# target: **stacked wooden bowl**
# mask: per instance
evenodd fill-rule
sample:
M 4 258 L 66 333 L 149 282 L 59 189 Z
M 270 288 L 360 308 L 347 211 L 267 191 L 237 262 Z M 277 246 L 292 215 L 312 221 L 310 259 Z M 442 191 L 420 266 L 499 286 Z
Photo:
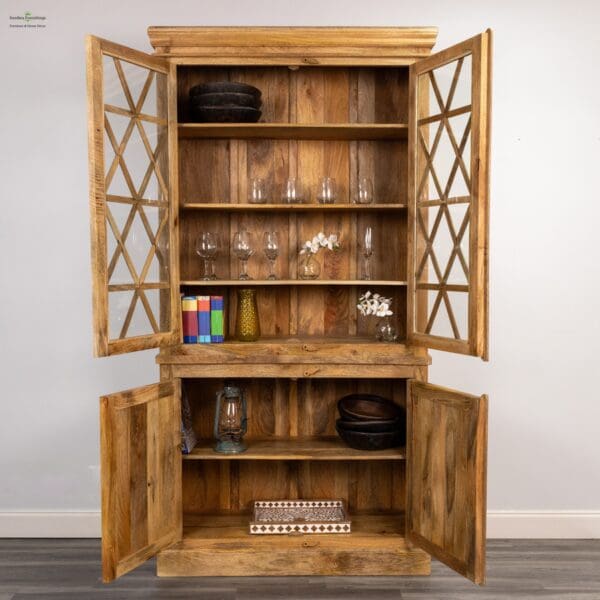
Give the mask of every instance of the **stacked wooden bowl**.
M 381 450 L 406 445 L 406 413 L 404 408 L 381 396 L 370 394 L 350 394 L 338 400 L 338 410 L 341 416 L 336 422 L 336 430 L 344 442 L 350 447 L 361 450 Z
M 206 83 L 194 86 L 189 91 L 190 111 L 193 119 L 198 122 L 208 122 L 221 123 L 236 122 L 241 123 L 258 121 L 261 115 L 261 91 L 256 87 L 243 83 L 226 81 Z

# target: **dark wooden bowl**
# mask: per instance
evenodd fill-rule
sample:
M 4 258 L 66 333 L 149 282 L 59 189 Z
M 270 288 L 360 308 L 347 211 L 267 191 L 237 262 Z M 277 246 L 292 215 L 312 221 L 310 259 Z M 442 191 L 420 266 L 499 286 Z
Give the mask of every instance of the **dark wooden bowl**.
M 199 122 L 214 123 L 251 123 L 256 122 L 260 119 L 261 111 L 253 108 L 245 107 L 239 107 L 235 108 L 229 107 L 208 107 L 192 106 L 192 114 L 195 120 Z
M 222 81 L 216 82 L 205 83 L 193 86 L 189 91 L 190 98 L 199 94 L 216 93 L 240 93 L 249 94 L 255 97 L 256 100 L 260 100 L 261 96 L 261 91 L 257 88 L 248 84 L 237 82 Z
M 390 400 L 380 396 L 371 394 L 352 394 L 342 397 L 338 402 L 338 409 L 341 416 L 344 420 L 375 421 L 401 419 L 405 418 L 405 409 Z
M 195 95 L 190 98 L 190 105 L 196 106 L 239 107 L 247 107 L 260 109 L 262 102 L 253 95 L 244 93 L 238 93 L 228 92 L 226 93 L 208 93 Z
M 382 433 L 400 430 L 405 427 L 405 423 L 402 419 L 386 420 L 364 421 L 338 419 L 335 426 L 346 431 L 351 431 L 369 433 Z
M 360 450 L 372 451 L 375 450 L 382 450 L 405 445 L 405 434 L 400 430 L 389 432 L 369 433 L 345 430 L 336 426 L 336 430 L 341 438 L 349 447 Z

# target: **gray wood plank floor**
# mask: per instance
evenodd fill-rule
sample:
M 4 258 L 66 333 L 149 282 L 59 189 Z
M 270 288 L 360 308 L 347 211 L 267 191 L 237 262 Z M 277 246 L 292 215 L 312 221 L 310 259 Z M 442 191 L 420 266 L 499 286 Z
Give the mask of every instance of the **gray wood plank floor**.
M 100 576 L 100 546 L 98 540 L 14 540 L 0 539 L 0 600 L 60 600 L 170 599 L 229 600 L 237 599 L 262 600 L 309 598 L 313 600 L 355 598 L 363 600 L 434 600 L 507 599 L 600 600 L 600 540 L 493 540 L 488 542 L 487 585 L 482 588 L 469 583 L 440 563 L 433 561 L 431 577 L 354 577 L 242 578 L 157 578 L 153 560 L 108 586 L 101 583 Z

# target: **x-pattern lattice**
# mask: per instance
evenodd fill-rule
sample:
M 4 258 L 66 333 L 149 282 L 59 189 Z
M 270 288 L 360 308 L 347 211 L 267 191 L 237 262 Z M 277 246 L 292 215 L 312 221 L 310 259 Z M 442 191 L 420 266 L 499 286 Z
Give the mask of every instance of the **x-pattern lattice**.
M 464 255 L 461 244 L 469 225 L 470 217 L 471 183 L 469 171 L 463 159 L 464 151 L 470 139 L 471 123 L 470 106 L 450 110 L 460 77 L 464 58 L 460 58 L 457 62 L 446 100 L 444 99 L 433 70 L 427 73 L 433 93 L 440 111 L 437 130 L 429 149 L 423 130 L 435 122 L 431 117 L 424 120 L 418 127 L 418 143 L 425 160 L 425 164 L 417 190 L 417 225 L 424 242 L 424 249 L 416 270 L 416 281 L 420 282 L 426 274 L 426 268 L 429 258 L 438 284 L 428 287 L 437 291 L 425 329 L 426 334 L 431 333 L 443 301 L 455 339 L 461 339 L 460 331 L 448 292 L 448 282 L 454 263 L 458 259 L 466 280 L 467 286 L 454 286 L 454 291 L 468 291 L 469 265 Z M 435 164 L 436 154 L 445 130 L 454 154 L 453 163 L 444 186 L 441 182 Z M 435 251 L 435 241 L 443 220 L 446 224 L 453 245 L 446 266 L 442 269 Z M 470 113 L 462 136 L 458 142 L 450 121 L 452 115 Z M 451 198 L 450 194 L 456 177 L 460 171 L 469 194 L 462 197 Z M 449 209 L 449 204 L 467 204 L 462 222 L 457 231 Z M 438 207 L 429 233 L 423 212 L 434 211 Z M 428 183 L 431 178 L 438 199 L 430 200 Z
M 168 263 L 159 244 L 159 240 L 168 222 L 168 210 L 162 210 L 160 221 L 155 233 L 144 210 L 144 205 L 168 207 L 168 187 L 161 172 L 159 161 L 165 149 L 166 136 L 158 136 L 156 146 L 153 150 L 142 122 L 149 119 L 147 115 L 142 116 L 141 112 L 155 77 L 155 71 L 149 70 L 144 84 L 136 102 L 133 97 L 119 58 L 113 58 L 114 66 L 130 111 L 119 111 L 129 116 L 129 121 L 119 144 L 109 120 L 106 107 L 104 123 L 107 136 L 114 152 L 114 157 L 106 172 L 105 181 L 105 190 L 109 189 L 117 170 L 120 169 L 130 194 L 131 208 L 121 230 L 110 209 L 110 195 L 106 204 L 106 219 L 116 241 L 116 246 L 108 265 L 108 281 L 112 277 L 120 257 L 122 256 L 133 281 L 133 294 L 119 334 L 120 340 L 126 336 L 133 317 L 138 300 L 141 302 L 154 333 L 158 333 L 160 329 L 144 288 L 157 287 L 151 284 L 146 284 L 146 279 L 155 255 L 162 266 L 166 267 Z M 125 150 L 136 128 L 148 158 L 148 165 L 139 186 L 136 187 L 125 159 Z M 150 243 L 147 255 L 139 273 L 127 248 L 127 241 L 137 213 Z M 153 174 L 158 183 L 162 200 L 155 202 L 143 199 Z

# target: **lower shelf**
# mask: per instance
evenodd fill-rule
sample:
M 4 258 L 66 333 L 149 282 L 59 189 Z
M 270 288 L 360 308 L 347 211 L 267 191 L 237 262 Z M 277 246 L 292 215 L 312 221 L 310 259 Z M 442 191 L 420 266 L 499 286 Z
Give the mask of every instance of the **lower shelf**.
M 409 547 L 404 536 L 404 514 L 352 516 L 352 533 L 346 534 L 292 535 L 284 536 L 253 536 L 248 533 L 249 515 L 187 517 L 185 521 L 183 540 L 158 553 L 157 572 L 159 576 L 230 576 L 359 575 L 375 576 L 398 575 L 428 575 L 430 571 L 430 556 L 421 550 Z
M 296 438 L 247 440 L 248 448 L 244 453 L 230 455 L 216 453 L 213 449 L 214 441 L 202 441 L 188 454 L 183 455 L 183 460 L 322 460 L 326 461 L 345 460 L 404 460 L 406 450 L 402 447 L 383 450 L 369 451 L 356 450 L 347 446 L 338 437 L 324 437 L 320 438 Z

